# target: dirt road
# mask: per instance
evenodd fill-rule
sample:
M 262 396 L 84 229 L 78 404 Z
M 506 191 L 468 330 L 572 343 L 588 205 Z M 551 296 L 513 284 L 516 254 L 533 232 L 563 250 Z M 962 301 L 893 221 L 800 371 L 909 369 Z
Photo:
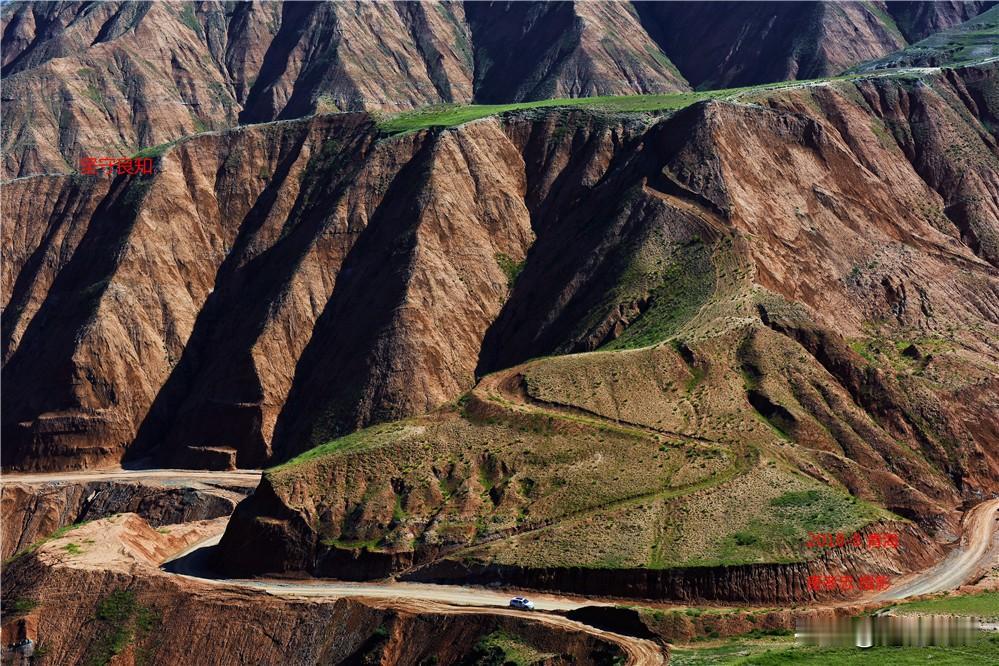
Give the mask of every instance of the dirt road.
M 999 499 L 981 502 L 964 516 L 961 544 L 946 558 L 934 567 L 909 577 L 877 597 L 878 600 L 891 600 L 955 589 L 970 579 L 999 557 Z
M 595 601 L 586 598 L 461 586 L 391 582 L 359 583 L 319 580 L 258 579 L 249 580 L 210 578 L 203 567 L 211 548 L 222 538 L 219 532 L 190 547 L 170 560 L 163 568 L 171 573 L 221 585 L 242 587 L 280 596 L 306 598 L 360 597 L 400 608 L 457 614 L 490 613 L 526 617 L 535 621 L 600 636 L 617 644 L 629 655 L 628 664 L 664 664 L 666 660 L 658 645 L 650 641 L 605 632 L 551 613 L 592 605 L 608 605 L 607 601 Z M 885 601 L 957 588 L 990 562 L 999 550 L 999 499 L 986 501 L 973 508 L 965 517 L 961 544 L 940 564 L 910 577 L 877 598 Z M 4 475 L 0 483 L 43 483 L 106 480 L 145 480 L 192 485 L 211 484 L 254 485 L 259 481 L 260 471 L 209 472 L 182 470 L 126 470 L 117 469 L 71 473 Z M 533 613 L 511 609 L 507 606 L 510 596 L 523 593 L 535 602 L 537 610 Z
M 668 663 L 661 648 L 654 642 L 600 630 L 558 615 L 542 613 L 493 608 L 487 609 L 472 607 L 461 607 L 407 599 L 396 599 L 391 602 L 391 608 L 407 610 L 413 612 L 430 612 L 456 615 L 463 614 L 479 614 L 486 612 L 492 614 L 525 618 L 540 623 L 600 637 L 616 644 L 628 655 L 627 664 L 650 666 Z
M 205 581 L 256 589 L 279 595 L 314 598 L 332 598 L 354 596 L 382 599 L 399 598 L 481 608 L 507 608 L 511 597 L 519 595 L 530 597 L 539 611 L 566 611 L 586 606 L 611 604 L 580 597 L 569 597 L 528 591 L 492 590 L 482 587 L 385 581 L 379 582 L 352 582 L 318 579 L 297 580 L 264 578 L 246 579 L 213 578 L 207 573 L 206 562 L 210 556 L 209 550 L 221 540 L 221 533 L 191 546 L 164 563 L 163 568 L 169 572 Z
M 201 484 L 216 486 L 230 485 L 244 487 L 257 487 L 261 476 L 261 470 L 242 470 L 220 471 L 174 469 L 142 469 L 128 470 L 120 468 L 110 468 L 75 472 L 33 473 L 5 473 L 0 476 L 0 484 L 13 483 L 29 484 L 89 482 L 96 481 L 153 481 L 195 487 Z
M 235 586 L 292 598 L 332 599 L 346 597 L 362 597 L 369 603 L 418 613 L 469 614 L 488 614 L 521 617 L 540 623 L 598 636 L 616 644 L 628 655 L 627 664 L 647 666 L 667 663 L 662 649 L 654 642 L 604 631 L 549 612 L 572 610 L 583 606 L 611 605 L 605 602 L 524 591 L 497 591 L 475 587 L 396 582 L 392 581 L 367 583 L 323 580 L 245 579 L 204 578 L 203 563 L 221 538 L 220 534 L 193 545 L 164 564 L 163 568 L 171 573 L 228 587 Z M 510 598 L 519 594 L 527 595 L 535 604 L 535 612 L 515 610 L 508 607 Z

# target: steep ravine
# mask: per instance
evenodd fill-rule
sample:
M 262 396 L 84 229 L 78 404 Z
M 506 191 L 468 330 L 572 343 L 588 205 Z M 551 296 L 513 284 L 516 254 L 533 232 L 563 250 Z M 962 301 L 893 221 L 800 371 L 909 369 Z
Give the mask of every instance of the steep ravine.
M 204 485 L 200 487 L 184 487 L 144 482 L 98 481 L 83 483 L 70 482 L 46 484 L 8 482 L 0 486 L 0 513 L 3 517 L 2 548 L 0 555 L 5 560 L 11 556 L 41 542 L 54 533 L 73 524 L 95 520 L 121 513 L 134 513 L 142 517 L 153 527 L 212 519 L 230 515 L 238 502 L 250 492 L 250 488 L 231 489 Z

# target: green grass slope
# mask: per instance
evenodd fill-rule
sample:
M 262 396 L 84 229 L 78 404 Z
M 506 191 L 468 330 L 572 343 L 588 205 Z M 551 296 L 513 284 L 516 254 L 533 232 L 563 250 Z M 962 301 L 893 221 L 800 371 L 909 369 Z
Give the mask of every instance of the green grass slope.
M 849 73 L 861 73 L 893 68 L 951 66 L 971 64 L 999 56 L 999 5 L 964 23 L 947 30 L 932 35 L 895 53 L 850 69 Z

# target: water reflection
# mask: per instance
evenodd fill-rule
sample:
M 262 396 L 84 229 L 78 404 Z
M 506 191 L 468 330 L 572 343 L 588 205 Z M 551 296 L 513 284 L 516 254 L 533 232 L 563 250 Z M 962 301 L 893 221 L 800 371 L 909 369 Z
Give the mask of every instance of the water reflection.
M 980 630 L 990 627 L 976 618 L 939 615 L 912 615 L 890 616 L 885 615 L 848 618 L 803 618 L 796 622 L 796 642 L 800 644 L 825 647 L 841 647 L 906 646 L 912 647 L 941 646 L 948 647 L 965 645 L 975 641 Z

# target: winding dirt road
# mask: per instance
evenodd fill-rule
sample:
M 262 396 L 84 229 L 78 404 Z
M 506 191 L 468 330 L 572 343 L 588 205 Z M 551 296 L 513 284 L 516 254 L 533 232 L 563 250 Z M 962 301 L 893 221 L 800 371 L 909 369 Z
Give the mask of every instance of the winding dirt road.
M 222 539 L 219 534 L 193 545 L 161 565 L 168 572 L 204 581 L 263 590 L 271 593 L 313 598 L 334 598 L 352 596 L 371 598 L 404 598 L 462 606 L 486 608 L 507 608 L 510 598 L 517 595 L 529 596 L 539 611 L 567 611 L 586 606 L 612 605 L 610 603 L 574 596 L 570 597 L 529 591 L 492 590 L 482 587 L 402 582 L 352 582 L 317 579 L 297 580 L 264 578 L 246 579 L 212 578 L 203 562 L 210 557 L 210 550 Z
M 463 586 L 392 582 L 362 583 L 317 580 L 259 579 L 237 579 L 211 578 L 203 564 L 221 538 L 219 533 L 190 547 L 164 564 L 164 569 L 170 573 L 224 586 L 235 586 L 284 597 L 323 598 L 360 597 L 415 612 L 462 614 L 487 613 L 523 617 L 539 622 L 601 637 L 618 645 L 628 656 L 628 664 L 666 664 L 666 656 L 655 642 L 603 631 L 552 613 L 593 605 L 610 605 L 605 601 L 528 592 L 538 609 L 534 613 L 511 609 L 506 605 L 515 592 Z M 945 560 L 925 571 L 911 576 L 875 599 L 886 601 L 958 588 L 993 562 L 999 552 L 999 498 L 976 505 L 964 516 L 962 541 Z M 259 480 L 261 472 L 252 470 L 217 472 L 181 470 L 132 470 L 112 469 L 83 472 L 2 475 L 0 483 L 60 483 L 102 480 L 156 481 L 194 486 L 227 484 L 253 487 Z
M 34 473 L 5 473 L 0 476 L 0 485 L 8 483 L 38 484 L 51 483 L 85 483 L 95 481 L 157 481 L 172 484 L 196 487 L 200 484 L 215 486 L 228 485 L 244 487 L 256 487 L 260 480 L 261 470 L 241 470 L 219 471 L 175 469 L 133 469 L 109 468 L 74 472 Z
M 593 600 L 527 592 L 537 608 L 534 612 L 516 610 L 508 607 L 509 599 L 520 592 L 498 591 L 474 587 L 396 582 L 365 583 L 321 580 L 253 579 L 221 579 L 205 577 L 204 563 L 210 555 L 210 550 L 222 539 L 220 534 L 193 545 L 164 563 L 161 567 L 170 573 L 222 586 L 233 586 L 256 590 L 277 596 L 292 598 L 331 599 L 350 597 L 364 598 L 366 602 L 416 613 L 439 613 L 455 615 L 491 614 L 525 618 L 532 621 L 599 637 L 618 645 L 628 657 L 627 665 L 653 665 L 668 663 L 660 645 L 651 641 L 604 631 L 551 612 L 566 611 L 586 606 L 611 604 Z
M 878 600 L 892 600 L 955 589 L 995 562 L 999 556 L 999 498 L 978 504 L 965 515 L 963 522 L 963 532 L 960 545 L 943 560 L 935 566 L 909 577 L 877 597 Z
M 285 597 L 318 598 L 362 597 L 413 611 L 459 614 L 489 613 L 525 617 L 535 621 L 600 636 L 617 644 L 629 657 L 628 664 L 663 664 L 667 662 L 660 647 L 653 642 L 603 631 L 551 613 L 595 605 L 611 605 L 606 601 L 597 601 L 581 597 L 569 597 L 529 592 L 538 610 L 533 613 L 507 608 L 508 599 L 518 592 L 498 591 L 475 587 L 394 582 L 358 583 L 317 580 L 302 581 L 269 579 L 206 579 L 199 555 L 206 557 L 221 538 L 220 534 L 192 546 L 166 563 L 163 568 L 172 573 L 222 585 L 243 587 Z M 891 600 L 953 589 L 968 581 L 994 560 L 999 549 L 999 499 L 981 503 L 968 512 L 963 523 L 964 533 L 960 544 L 946 559 L 935 566 L 911 577 L 879 596 L 877 600 Z

